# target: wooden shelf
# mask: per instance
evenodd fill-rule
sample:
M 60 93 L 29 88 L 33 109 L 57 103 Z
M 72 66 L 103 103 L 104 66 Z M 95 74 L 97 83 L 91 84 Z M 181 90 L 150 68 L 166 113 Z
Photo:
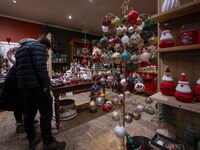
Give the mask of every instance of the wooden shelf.
M 185 103 L 177 101 L 174 96 L 168 96 L 164 95 L 160 92 L 157 92 L 157 93 L 149 97 L 153 100 L 159 102 L 163 104 L 165 104 L 175 107 L 182 109 L 183 109 L 194 112 L 200 113 L 200 102 Z
M 189 45 L 183 46 L 179 46 L 164 48 L 160 48 L 155 50 L 155 52 L 161 52 L 159 53 L 166 52 L 171 52 L 184 51 L 199 50 L 200 52 L 200 44 L 197 44 L 193 45 Z
M 200 12 L 200 1 L 198 0 L 196 1 L 189 2 L 178 7 L 167 11 L 166 12 L 162 12 L 158 14 L 156 14 L 151 17 L 154 21 L 159 22 L 163 22 L 171 20 L 188 15 L 198 12 Z
M 67 64 L 67 62 L 52 62 L 52 64 Z

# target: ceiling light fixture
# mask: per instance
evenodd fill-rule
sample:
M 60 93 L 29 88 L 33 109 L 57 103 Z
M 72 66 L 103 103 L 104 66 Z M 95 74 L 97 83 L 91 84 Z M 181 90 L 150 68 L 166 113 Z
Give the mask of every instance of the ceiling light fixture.
M 70 15 L 69 14 L 68 19 L 72 19 L 72 16 Z
M 17 3 L 17 1 L 15 0 L 11 0 L 14 2 L 12 3 Z

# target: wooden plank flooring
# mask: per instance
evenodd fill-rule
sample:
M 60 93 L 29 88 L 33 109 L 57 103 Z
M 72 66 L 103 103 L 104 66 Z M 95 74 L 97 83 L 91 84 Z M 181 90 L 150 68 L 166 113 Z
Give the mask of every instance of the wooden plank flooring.
M 100 107 L 99 107 L 96 113 L 90 113 L 88 110 L 82 111 L 74 118 L 70 120 L 61 122 L 61 127 L 59 131 L 55 129 L 52 130 L 55 137 L 59 140 L 63 140 L 67 142 L 66 150 L 121 150 L 121 140 L 115 136 L 113 131 L 118 122 L 114 121 L 111 116 L 111 112 L 107 113 L 103 112 Z M 28 143 L 25 134 L 15 134 L 15 122 L 14 117 L 12 112 L 0 112 L 0 150 L 23 150 L 27 149 Z M 126 129 L 129 134 L 133 136 L 134 135 L 146 136 L 151 138 L 154 135 L 157 128 L 158 127 L 156 122 L 151 122 L 152 116 L 142 112 L 142 117 L 139 121 L 134 121 L 130 124 L 126 124 Z M 72 99 L 79 100 L 81 96 L 81 98 L 89 99 L 89 92 L 82 93 L 73 95 Z M 130 108 L 131 104 L 131 101 L 137 98 L 141 103 L 145 103 L 144 102 L 145 97 L 138 97 L 138 95 L 132 95 L 127 105 L 127 108 Z M 37 149 L 42 150 L 42 142 Z M 55 124 L 55 121 L 52 121 L 52 124 Z M 111 110 L 113 111 L 116 106 Z

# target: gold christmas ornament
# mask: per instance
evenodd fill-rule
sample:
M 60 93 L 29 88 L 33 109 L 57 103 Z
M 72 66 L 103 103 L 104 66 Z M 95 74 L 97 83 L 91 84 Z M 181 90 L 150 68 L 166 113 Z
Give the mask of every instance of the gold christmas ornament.
M 93 99 L 89 104 L 89 109 L 93 111 L 97 109 L 97 105 L 95 101 Z
M 141 117 L 141 112 L 139 110 L 135 109 L 134 109 L 132 113 L 134 121 L 135 120 L 139 120 Z
M 117 111 L 113 111 L 111 115 L 113 119 L 113 120 L 118 121 L 120 120 L 120 113 Z
M 158 39 L 154 34 L 153 36 L 149 38 L 148 42 L 151 46 L 152 45 L 156 46 L 158 41 Z
M 106 96 L 103 92 L 102 94 L 101 92 L 100 97 L 105 98 L 106 98 Z
M 116 52 L 112 54 L 112 58 L 114 63 L 119 64 L 120 64 L 121 60 L 121 54 L 117 52 Z

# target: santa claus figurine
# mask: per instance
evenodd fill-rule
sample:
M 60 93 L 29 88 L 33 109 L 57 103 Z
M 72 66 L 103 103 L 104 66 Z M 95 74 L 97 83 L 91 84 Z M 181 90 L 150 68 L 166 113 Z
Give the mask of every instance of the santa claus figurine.
M 173 81 L 173 78 L 172 78 L 170 70 L 168 66 L 167 67 L 164 74 L 162 78 L 162 83 L 161 81 L 160 87 L 161 93 L 165 95 L 170 96 L 174 95 L 175 91 L 175 85 Z
M 166 23 L 163 28 L 162 34 L 161 34 L 159 46 L 160 48 L 173 47 L 174 45 L 173 36 L 172 38 L 171 31 L 170 32 L 169 27 Z
M 196 82 L 196 84 L 194 88 L 194 97 L 196 101 L 200 102 L 200 77 Z
M 193 96 L 191 92 L 191 87 L 190 89 L 189 83 L 186 78 L 185 75 L 185 73 L 182 73 L 181 76 L 180 80 L 178 81 L 178 85 L 177 85 L 175 94 L 174 95 L 176 99 L 177 100 L 183 102 L 189 103 L 192 102 Z

